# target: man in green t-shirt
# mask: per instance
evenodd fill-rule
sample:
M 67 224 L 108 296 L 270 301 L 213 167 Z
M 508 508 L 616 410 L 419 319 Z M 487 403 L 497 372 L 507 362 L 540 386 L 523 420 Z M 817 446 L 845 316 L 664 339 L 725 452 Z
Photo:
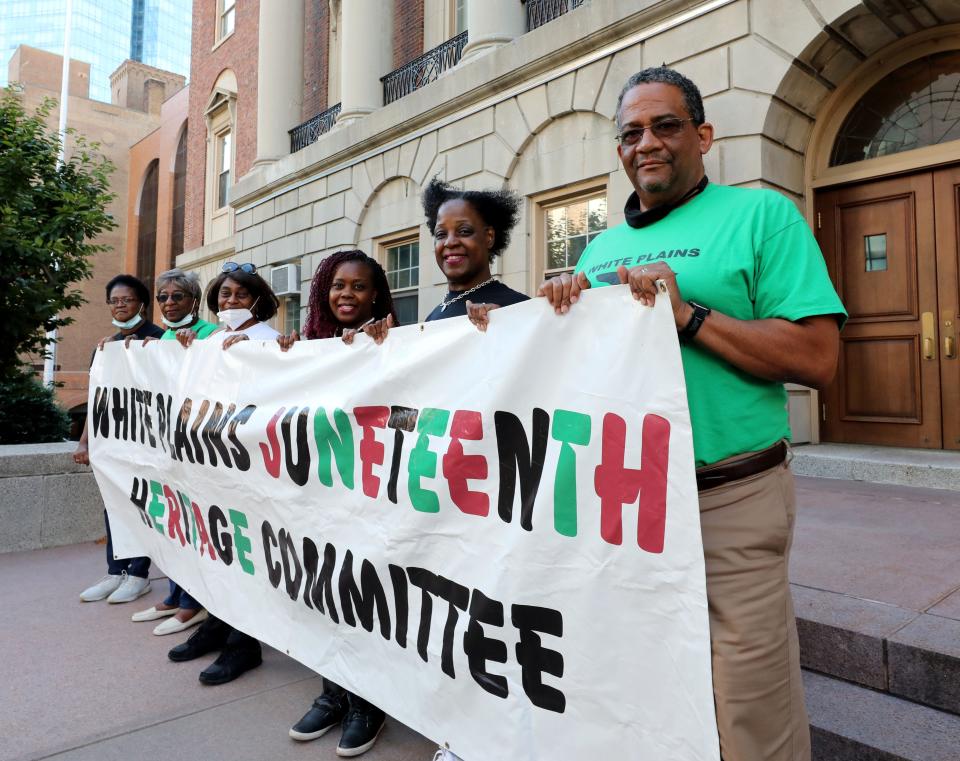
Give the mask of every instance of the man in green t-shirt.
M 726 760 L 809 761 L 810 739 L 800 672 L 797 636 L 787 576 L 795 503 L 786 441 L 789 435 L 784 381 L 822 389 L 836 372 L 839 328 L 846 317 L 812 233 L 792 202 L 774 191 L 741 189 L 708 184 L 702 157 L 711 148 L 714 127 L 705 121 L 702 99 L 695 84 L 670 68 L 658 67 L 635 73 L 624 86 L 617 106 L 618 154 L 634 189 L 625 206 L 626 222 L 599 235 L 584 250 L 574 273 L 546 281 L 539 290 L 561 315 L 568 312 L 584 288 L 627 283 L 637 301 L 650 306 L 657 296 L 656 281 L 662 280 L 668 289 L 681 347 L 693 433 L 706 568 L 716 706 L 722 757 Z

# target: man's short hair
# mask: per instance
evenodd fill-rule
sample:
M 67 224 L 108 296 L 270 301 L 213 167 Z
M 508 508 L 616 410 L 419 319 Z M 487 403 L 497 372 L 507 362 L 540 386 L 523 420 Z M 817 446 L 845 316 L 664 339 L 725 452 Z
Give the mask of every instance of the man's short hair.
M 644 69 L 632 75 L 622 89 L 618 98 L 616 112 L 616 123 L 618 131 L 622 126 L 621 117 L 622 102 L 627 92 L 640 85 L 651 83 L 660 83 L 675 86 L 681 91 L 687 111 L 694 124 L 698 126 L 705 122 L 704 108 L 701 94 L 697 86 L 689 79 L 677 71 L 666 66 L 659 66 Z

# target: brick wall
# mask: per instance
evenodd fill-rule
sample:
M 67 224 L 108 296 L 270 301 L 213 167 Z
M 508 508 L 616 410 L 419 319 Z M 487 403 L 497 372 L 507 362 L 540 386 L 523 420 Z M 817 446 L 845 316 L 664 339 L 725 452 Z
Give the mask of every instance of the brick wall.
M 393 65 L 395 69 L 420 56 L 423 52 L 424 10 L 424 0 L 395 0 L 395 9 L 393 43 Z
M 236 153 L 235 178 L 242 176 L 250 170 L 256 155 L 257 67 L 259 0 L 237 0 L 234 33 L 214 50 L 218 6 L 216 0 L 195 0 L 193 10 L 192 60 L 190 77 L 189 122 L 186 195 L 185 250 L 189 251 L 203 245 L 205 172 L 206 168 L 206 120 L 204 114 L 217 78 L 226 69 L 233 70 L 237 81 L 237 121 L 235 133 Z
M 331 105 L 327 103 L 327 86 L 330 30 L 329 5 L 328 0 L 305 0 L 304 15 L 304 89 L 302 117 L 305 121 L 322 112 Z

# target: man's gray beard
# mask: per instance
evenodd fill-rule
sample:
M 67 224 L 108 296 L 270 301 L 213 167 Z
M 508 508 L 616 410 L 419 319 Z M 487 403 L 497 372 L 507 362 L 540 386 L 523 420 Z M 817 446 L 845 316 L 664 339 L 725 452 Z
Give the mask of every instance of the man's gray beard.
M 644 193 L 661 193 L 670 189 L 673 184 L 673 178 L 658 182 L 653 182 L 642 184 L 640 186 Z

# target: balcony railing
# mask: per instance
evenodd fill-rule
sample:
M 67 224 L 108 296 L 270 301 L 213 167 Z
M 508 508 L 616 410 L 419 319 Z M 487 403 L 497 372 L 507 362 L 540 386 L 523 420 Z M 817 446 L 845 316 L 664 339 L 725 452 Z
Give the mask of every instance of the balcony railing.
M 528 31 L 537 28 L 582 5 L 585 0 L 526 0 L 527 22 Z
M 384 90 L 384 104 L 390 103 L 407 95 L 437 79 L 441 73 L 453 67 L 459 62 L 468 39 L 468 32 L 464 31 L 392 72 L 381 78 Z
M 341 103 L 337 104 L 315 116 L 306 122 L 290 130 L 291 153 L 294 153 L 317 141 L 319 136 L 329 131 L 335 123 L 341 109 Z

